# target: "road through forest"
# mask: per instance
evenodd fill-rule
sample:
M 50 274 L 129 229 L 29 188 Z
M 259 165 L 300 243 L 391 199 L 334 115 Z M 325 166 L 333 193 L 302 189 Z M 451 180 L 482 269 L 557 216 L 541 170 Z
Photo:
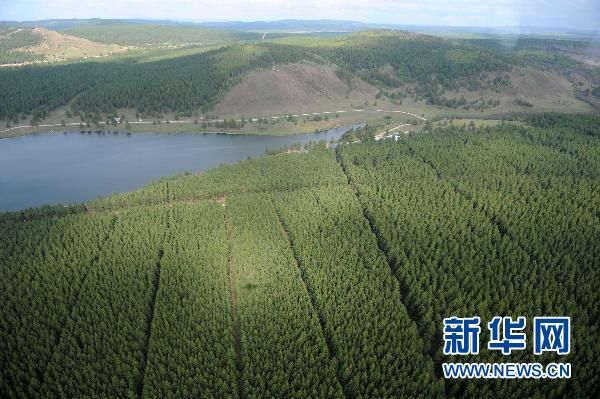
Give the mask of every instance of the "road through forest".
M 290 116 L 294 117 L 338 114 L 350 112 L 365 112 L 388 113 L 400 113 L 411 116 L 424 121 L 428 120 L 421 116 L 409 112 L 398 110 L 382 110 L 380 109 L 376 110 L 354 109 L 349 111 L 345 110 L 339 110 L 334 112 L 328 111 L 297 114 L 292 114 L 280 116 L 265 117 L 265 118 L 276 119 L 284 119 Z M 41 124 L 35 127 L 57 127 L 76 126 L 80 126 L 80 123 L 74 122 L 76 123 L 56 124 Z M 3 129 L 0 133 L 1 134 L 14 130 L 33 127 L 30 125 L 22 125 Z M 176 120 L 168 122 L 172 124 L 195 124 L 196 120 Z M 141 120 L 129 122 L 129 124 L 143 125 L 144 124 L 153 124 L 153 121 L 146 121 Z M 223 119 L 215 119 L 213 120 L 207 120 L 202 122 L 223 122 Z M 257 118 L 252 118 L 251 121 L 256 122 L 260 120 Z M 99 123 L 104 125 L 109 124 L 105 121 Z M 237 122 L 241 122 L 241 118 L 235 121 Z

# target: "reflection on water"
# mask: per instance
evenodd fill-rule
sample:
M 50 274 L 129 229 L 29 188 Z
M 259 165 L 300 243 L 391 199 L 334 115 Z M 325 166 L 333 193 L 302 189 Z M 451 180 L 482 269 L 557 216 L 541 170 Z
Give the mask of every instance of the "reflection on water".
M 268 149 L 278 148 L 296 143 L 324 140 L 336 140 L 350 127 L 333 129 L 322 133 L 280 137 L 276 136 L 255 136 L 202 133 L 159 134 L 147 133 L 140 134 L 101 132 L 80 132 L 41 134 L 0 140 L 0 210 L 16 210 L 46 204 L 81 202 L 112 193 L 133 190 L 161 177 L 178 174 L 187 171 L 197 172 L 223 164 L 261 155 Z

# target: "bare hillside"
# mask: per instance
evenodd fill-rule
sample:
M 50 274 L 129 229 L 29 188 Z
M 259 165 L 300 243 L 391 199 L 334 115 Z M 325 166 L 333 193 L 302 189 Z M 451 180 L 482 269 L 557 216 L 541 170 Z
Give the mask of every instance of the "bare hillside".
M 449 91 L 445 94 L 451 98 L 465 97 L 468 101 L 480 99 L 486 100 L 490 99 L 499 101 L 500 105 L 489 110 L 493 112 L 532 111 L 537 112 L 559 110 L 566 112 L 574 112 L 591 111 L 590 106 L 576 98 L 573 84 L 560 74 L 555 72 L 543 71 L 531 68 L 515 68 L 510 74 L 511 84 L 497 92 L 492 90 L 474 91 L 469 91 L 465 89 L 457 91 Z M 519 106 L 518 101 L 530 104 L 530 106 Z
M 272 69 L 252 71 L 243 76 L 240 82 L 232 88 L 216 106 L 214 112 L 220 115 L 270 115 L 290 113 L 304 113 L 328 110 L 333 112 L 340 107 L 372 101 L 378 90 L 373 86 L 355 77 L 348 78 L 336 72 L 335 67 L 305 62 L 276 66 Z
M 31 51 L 35 53 L 44 55 L 48 61 L 58 61 L 75 58 L 98 57 L 120 52 L 126 51 L 126 47 L 112 44 L 106 44 L 94 42 L 87 39 L 64 34 L 39 27 L 32 30 L 34 34 L 41 36 L 42 40 L 40 44 L 29 49 Z
M 17 29 L 0 36 L 0 67 L 13 67 L 36 63 L 57 62 L 75 59 L 97 58 L 125 52 L 129 48 L 119 45 L 98 43 L 90 40 L 61 33 L 44 28 L 38 27 L 31 29 Z

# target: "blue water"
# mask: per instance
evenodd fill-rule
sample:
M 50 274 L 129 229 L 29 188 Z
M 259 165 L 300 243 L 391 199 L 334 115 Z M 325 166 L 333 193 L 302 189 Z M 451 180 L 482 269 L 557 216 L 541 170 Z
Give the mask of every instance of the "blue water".
M 247 158 L 260 156 L 269 148 L 277 148 L 296 143 L 324 140 L 336 140 L 350 127 L 343 127 L 320 133 L 281 137 L 191 133 L 169 134 L 142 133 L 134 134 L 119 133 L 71 132 L 33 135 L 0 140 L 0 211 L 15 210 L 46 204 L 65 204 L 82 202 L 113 193 L 133 190 L 161 177 L 179 174 L 186 171 L 195 172 L 206 170 L 224 163 L 233 163 Z

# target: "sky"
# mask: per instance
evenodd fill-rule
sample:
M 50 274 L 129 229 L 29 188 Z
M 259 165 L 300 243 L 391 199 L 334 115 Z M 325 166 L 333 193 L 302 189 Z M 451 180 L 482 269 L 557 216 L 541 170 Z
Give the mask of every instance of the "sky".
M 167 19 L 192 21 L 246 21 L 292 19 L 325 19 L 350 20 L 374 23 L 455 26 L 533 26 L 600 30 L 600 0 L 0 0 L 0 20 L 21 21 L 26 20 L 85 18 L 111 18 Z

